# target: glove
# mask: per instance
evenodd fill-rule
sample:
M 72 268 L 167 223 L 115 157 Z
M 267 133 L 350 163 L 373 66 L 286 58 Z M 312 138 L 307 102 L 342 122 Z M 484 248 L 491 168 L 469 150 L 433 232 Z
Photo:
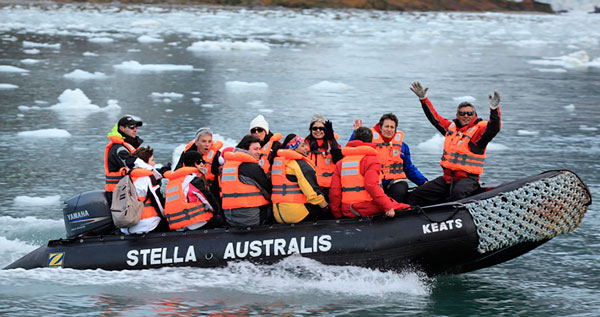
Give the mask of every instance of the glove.
M 325 129 L 324 134 L 324 138 L 331 141 L 335 139 L 334 135 L 334 131 L 332 126 L 332 122 L 328 120 L 324 124 Z
M 418 96 L 420 100 L 425 99 L 427 94 L 428 88 L 423 89 L 422 85 L 418 82 L 413 82 L 410 88 L 410 90 Z
M 170 162 L 165 165 L 161 167 L 157 170 L 163 177 L 165 175 L 163 174 L 167 171 L 171 170 L 172 167 L 171 162 Z
M 494 90 L 494 94 L 492 98 L 492 95 L 488 95 L 490 103 L 490 109 L 492 110 L 497 110 L 500 102 L 500 97 L 498 92 Z

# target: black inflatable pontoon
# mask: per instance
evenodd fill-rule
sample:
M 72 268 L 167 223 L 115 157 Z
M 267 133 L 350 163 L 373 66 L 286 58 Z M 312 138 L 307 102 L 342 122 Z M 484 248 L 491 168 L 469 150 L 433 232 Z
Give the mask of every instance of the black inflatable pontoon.
M 586 185 L 572 172 L 563 170 L 547 172 L 501 185 L 463 200 L 410 211 L 397 212 L 394 218 L 376 217 L 372 218 L 329 220 L 291 225 L 283 224 L 242 229 L 216 229 L 181 232 L 154 232 L 142 235 L 110 235 L 78 236 L 52 241 L 9 265 L 5 269 L 51 267 L 112 270 L 157 268 L 167 266 L 224 267 L 228 262 L 244 260 L 267 264 L 276 262 L 287 256 L 297 253 L 325 264 L 338 265 L 350 265 L 396 271 L 412 268 L 424 271 L 429 275 L 462 273 L 479 269 L 509 260 L 533 249 L 558 235 L 570 232 L 578 226 L 591 202 L 591 195 Z M 64 211 L 69 236 L 85 229 L 85 225 L 77 227 L 77 223 L 102 223 L 111 220 L 90 216 L 90 211 L 107 207 L 102 191 L 84 193 L 68 201 Z

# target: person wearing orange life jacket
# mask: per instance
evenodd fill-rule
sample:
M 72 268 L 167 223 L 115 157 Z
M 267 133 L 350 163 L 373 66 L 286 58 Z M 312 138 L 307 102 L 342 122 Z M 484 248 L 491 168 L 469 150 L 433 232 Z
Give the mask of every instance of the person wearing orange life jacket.
M 359 127 L 354 134 L 355 140 L 349 142 L 343 150 L 344 158 L 337 163 L 332 179 L 329 196 L 332 215 L 336 218 L 345 217 L 368 217 L 384 213 L 390 217 L 395 216 L 395 210 L 408 209 L 409 205 L 397 202 L 385 194 L 381 186 L 381 164 L 377 156 L 376 145 L 372 143 L 372 131 L 365 127 Z
M 286 137 L 283 150 L 279 150 L 273 163 L 271 180 L 273 185 L 273 190 L 271 198 L 273 203 L 273 212 L 275 219 L 278 223 L 297 223 L 303 221 L 311 221 L 316 220 L 324 214 L 323 209 L 329 206 L 317 182 L 316 174 L 311 162 L 306 158 L 308 146 L 301 137 L 291 134 Z
M 224 155 L 226 161 L 223 167 L 222 174 L 220 179 L 222 191 L 222 204 L 223 210 L 227 223 L 232 226 L 241 227 L 254 226 L 268 222 L 270 211 L 271 184 L 263 170 L 258 163 L 260 156 L 260 143 L 258 138 L 252 135 L 246 135 L 240 142 L 232 152 L 226 152 Z
M 165 177 L 169 179 L 167 185 L 166 194 L 165 217 L 171 230 L 194 230 L 200 228 L 211 228 L 222 227 L 224 223 L 222 216 L 218 213 L 219 208 L 217 203 L 212 195 L 206 187 L 206 180 L 203 175 L 204 165 L 201 154 L 195 151 L 189 151 L 183 154 L 181 159 L 183 166 L 173 172 L 169 171 L 165 173 Z
M 142 126 L 143 122 L 128 115 L 123 117 L 116 123 L 108 134 L 109 142 L 105 148 L 104 159 L 104 165 L 106 181 L 105 190 L 112 193 L 118 182 L 123 176 L 128 168 L 132 166 L 136 158 L 130 155 L 142 144 L 143 140 L 137 136 L 137 128 Z
M 337 136 L 333 130 L 332 123 L 326 120 L 323 115 L 317 114 L 312 119 L 309 128 L 310 134 L 305 138 L 306 142 L 309 146 L 309 151 L 307 157 L 313 164 L 315 168 L 318 183 L 323 193 L 327 198 L 333 173 L 336 163 L 343 158 L 342 152 L 337 140 Z
M 160 227 L 158 230 L 166 228 L 166 224 L 160 225 L 162 219 L 160 215 L 163 213 L 164 200 L 160 191 L 160 182 L 161 176 L 154 168 L 155 164 L 154 160 L 153 149 L 149 147 L 141 147 L 132 153 L 132 157 L 136 158 L 133 168 L 129 174 L 136 191 L 139 200 L 145 203 L 144 205 L 139 223 L 129 228 L 120 228 L 121 232 L 125 234 L 137 234 L 149 232 L 155 230 Z
M 376 145 L 377 155 L 382 165 L 382 185 L 386 194 L 398 202 L 405 202 L 408 194 L 408 186 L 407 179 L 419 186 L 428 181 L 412 162 L 409 146 L 403 141 L 404 137 L 404 132 L 397 130 L 398 122 L 397 116 L 392 113 L 387 113 L 382 115 L 377 124 L 371 129 L 373 134 L 373 143 Z
M 268 177 L 270 175 L 271 165 L 276 154 L 281 145 L 280 141 L 282 137 L 282 135 L 278 133 L 273 134 L 269 129 L 269 124 L 262 115 L 258 115 L 250 122 L 250 134 L 256 137 L 260 140 L 260 147 L 261 145 L 259 163 Z
M 412 205 L 424 205 L 433 204 L 445 200 L 453 201 L 462 199 L 471 195 L 480 188 L 479 177 L 483 171 L 487 146 L 500 130 L 501 124 L 499 105 L 500 97 L 496 90 L 493 95 L 489 95 L 490 109 L 490 118 L 488 122 L 477 117 L 476 109 L 470 102 L 463 102 L 458 105 L 456 117 L 453 121 L 448 120 L 438 114 L 426 95 L 428 88 L 423 89 L 422 85 L 418 82 L 414 82 L 410 88 L 419 98 L 425 114 L 434 127 L 445 136 L 443 155 L 440 163 L 444 172 L 443 176 L 437 178 L 415 189 L 411 194 L 408 202 Z

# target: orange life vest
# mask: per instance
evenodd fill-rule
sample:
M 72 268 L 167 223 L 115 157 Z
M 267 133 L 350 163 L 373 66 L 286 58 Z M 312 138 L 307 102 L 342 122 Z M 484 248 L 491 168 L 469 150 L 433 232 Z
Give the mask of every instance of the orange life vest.
M 472 152 L 469 147 L 469 143 L 474 134 L 480 129 L 485 129 L 487 126 L 487 121 L 481 121 L 464 132 L 458 131 L 454 122 L 447 128 L 444 144 L 444 149 L 440 164 L 443 167 L 452 170 L 459 170 L 464 172 L 478 175 L 482 174 L 485 161 L 486 151 L 485 149 L 483 154 L 476 154 Z
M 159 217 L 159 214 L 151 203 L 150 199 L 147 199 L 147 196 L 138 196 L 138 200 L 144 203 L 144 205 L 140 219 L 145 219 L 155 217 Z M 152 171 L 145 169 L 139 168 L 132 169 L 129 175 L 133 183 L 140 177 L 148 177 L 153 175 Z
M 320 148 L 310 149 L 308 154 L 308 158 L 313 164 L 315 168 L 317 179 L 319 186 L 329 188 L 331 183 L 332 176 L 335 169 L 335 164 L 332 159 L 332 154 L 331 156 L 330 150 L 324 150 Z M 322 141 L 329 143 L 329 147 L 331 150 L 331 142 L 324 140 Z M 336 132 L 335 135 L 336 140 L 338 139 L 338 135 Z M 310 148 L 310 142 L 309 145 Z
M 308 202 L 305 195 L 301 190 L 297 182 L 293 182 L 287 179 L 286 172 L 287 164 L 289 160 L 303 160 L 307 162 L 312 166 L 312 163 L 305 157 L 296 151 L 287 149 L 282 149 L 277 152 L 277 156 L 274 160 L 272 168 L 271 179 L 273 187 L 271 198 L 274 203 L 297 203 L 304 204 Z
M 259 165 L 263 168 L 264 172 L 268 175 L 270 171 L 271 167 L 268 158 L 271 152 L 272 147 L 274 143 L 280 140 L 281 140 L 282 136 L 280 133 L 276 133 L 271 136 L 271 137 L 267 143 L 264 144 L 260 150 L 260 158 L 258 162 Z
M 381 163 L 382 169 L 382 177 L 387 180 L 404 179 L 408 178 L 403 170 L 403 159 L 401 158 L 402 150 L 402 145 L 404 134 L 402 131 L 397 131 L 390 141 L 389 143 L 385 143 L 381 135 L 372 128 L 373 136 L 372 143 L 376 144 L 377 155 Z
M 242 183 L 239 178 L 239 166 L 245 162 L 258 164 L 257 160 L 249 154 L 241 152 L 232 153 L 228 152 L 223 155 L 226 161 L 223 166 L 222 173 L 220 180 L 222 201 L 222 209 L 231 209 L 255 207 L 266 205 L 270 203 L 263 195 L 257 186 Z
M 124 141 L 124 139 L 116 136 L 109 136 L 109 142 L 105 149 L 104 159 L 105 179 L 106 179 L 105 190 L 108 192 L 112 192 L 115 190 L 116 186 L 119 181 L 126 173 L 128 167 L 121 167 L 118 171 L 114 172 L 110 172 L 108 166 L 108 157 L 110 149 L 114 144 L 122 144 L 132 154 L 136 149 L 131 145 Z
M 342 196 L 342 203 L 349 204 L 372 201 L 373 199 L 366 190 L 365 186 L 364 177 L 360 172 L 360 161 L 366 156 L 377 156 L 378 152 L 373 148 L 369 146 L 358 146 L 356 147 L 346 147 L 342 149 L 344 157 L 341 161 L 341 174 Z
M 213 215 L 207 208 L 202 201 L 191 203 L 187 201 L 187 198 L 183 190 L 183 182 L 186 176 L 198 172 L 197 168 L 193 167 L 183 167 L 173 172 L 167 171 L 164 176 L 169 180 L 166 189 L 166 200 L 164 214 L 169 224 L 170 230 L 177 230 L 192 225 L 196 223 L 210 220 Z
M 205 163 L 205 175 L 206 179 L 211 181 L 216 179 L 215 175 L 211 171 L 212 163 L 215 156 L 218 151 L 222 148 L 223 144 L 221 141 L 215 141 L 212 145 L 207 153 L 202 156 Z M 186 152 L 195 144 L 195 140 L 189 142 L 186 146 L 184 150 Z

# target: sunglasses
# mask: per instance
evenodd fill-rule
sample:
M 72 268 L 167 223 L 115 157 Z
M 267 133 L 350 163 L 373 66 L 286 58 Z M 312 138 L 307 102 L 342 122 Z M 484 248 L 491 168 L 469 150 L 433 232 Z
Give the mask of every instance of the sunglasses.
M 311 130 L 314 131 L 320 131 L 318 130 L 322 131 L 325 131 L 325 127 L 312 127 Z
M 251 131 L 249 132 L 254 133 L 260 133 L 265 131 L 266 130 L 260 127 L 256 127 L 249 130 Z
M 131 129 L 136 129 L 137 127 L 137 125 L 133 124 L 135 125 L 129 125 L 128 128 Z
M 460 116 L 471 116 L 475 114 L 475 112 L 473 111 L 457 111 L 457 114 Z

